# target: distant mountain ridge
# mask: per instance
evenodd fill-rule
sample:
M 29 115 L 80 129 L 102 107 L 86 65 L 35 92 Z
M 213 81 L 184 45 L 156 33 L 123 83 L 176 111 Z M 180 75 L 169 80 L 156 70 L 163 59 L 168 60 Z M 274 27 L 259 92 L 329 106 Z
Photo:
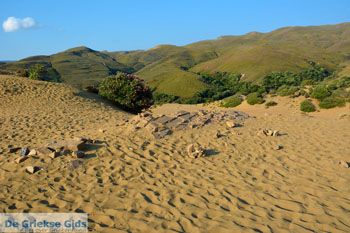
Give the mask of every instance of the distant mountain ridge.
M 197 73 L 204 72 L 210 73 L 218 71 L 245 74 L 245 79 L 250 81 L 257 82 L 262 79 L 265 75 L 274 71 L 299 71 L 308 67 L 310 61 L 316 62 L 343 76 L 350 75 L 350 23 L 333 25 L 302 27 L 286 27 L 267 33 L 252 32 L 241 36 L 222 36 L 215 40 L 201 41 L 184 46 L 166 45 L 160 45 L 148 50 L 110 52 L 106 51 L 99 52 L 86 47 L 77 47 L 49 56 L 37 56 L 26 58 L 16 62 L 0 64 L 0 70 L 14 70 L 27 67 L 35 63 L 42 63 L 52 67 L 60 76 L 62 81 L 80 87 L 97 83 L 106 76 L 118 71 L 133 72 L 137 74 L 158 91 L 183 97 L 191 97 L 197 92 L 204 89 L 206 85 L 200 80 Z

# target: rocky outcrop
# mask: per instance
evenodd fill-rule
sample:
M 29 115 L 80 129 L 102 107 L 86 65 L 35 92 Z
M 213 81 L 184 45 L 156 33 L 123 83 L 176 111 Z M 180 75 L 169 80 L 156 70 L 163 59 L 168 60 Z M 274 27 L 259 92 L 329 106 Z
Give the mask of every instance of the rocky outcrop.
M 182 130 L 189 129 L 200 128 L 212 123 L 217 123 L 226 122 L 227 127 L 232 128 L 240 126 L 240 125 L 237 121 L 243 121 L 249 117 L 248 115 L 242 112 L 230 110 L 228 111 L 221 111 L 215 112 L 203 110 L 194 112 L 180 111 L 174 114 L 170 115 L 154 115 L 150 112 L 143 112 L 134 117 L 129 123 L 131 127 L 134 131 L 141 129 L 145 129 L 151 132 L 156 139 L 162 138 L 168 135 L 172 134 L 172 132 Z

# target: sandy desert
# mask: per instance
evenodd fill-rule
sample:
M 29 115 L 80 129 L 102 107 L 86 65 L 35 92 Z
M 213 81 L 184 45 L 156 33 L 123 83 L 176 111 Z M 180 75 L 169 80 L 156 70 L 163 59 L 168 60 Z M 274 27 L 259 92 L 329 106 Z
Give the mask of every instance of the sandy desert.
M 52 83 L 0 75 L 0 212 L 86 212 L 89 217 L 89 230 L 96 232 L 350 232 L 350 169 L 338 162 L 350 160 L 350 106 L 307 114 L 301 113 L 298 107 L 303 98 L 272 97 L 279 104 L 275 107 L 251 106 L 245 103 L 233 109 L 221 108 L 214 104 L 206 105 L 185 105 L 169 104 L 151 108 L 150 113 L 157 115 L 170 115 L 180 111 L 195 113 L 206 111 L 214 116 L 226 112 L 238 111 L 250 115 L 245 119 L 241 119 L 238 127 L 229 127 L 225 120 L 206 123 L 201 127 L 179 129 L 161 138 L 156 138 L 145 128 L 138 128 L 132 123 L 136 116 L 122 111 L 93 94 L 83 92 L 63 84 Z M 17 164 L 18 153 L 9 153 L 10 148 L 18 147 L 39 148 L 55 140 L 68 140 L 77 137 L 85 137 L 94 141 L 85 148 L 86 157 L 77 159 L 70 155 L 65 155 L 55 158 L 34 154 L 24 161 Z M 192 158 L 188 156 L 187 147 L 191 144 L 199 144 L 204 150 L 204 157 Z M 263 129 L 279 130 L 278 136 L 269 136 L 259 133 Z M 25 171 L 29 165 L 41 168 L 32 175 Z

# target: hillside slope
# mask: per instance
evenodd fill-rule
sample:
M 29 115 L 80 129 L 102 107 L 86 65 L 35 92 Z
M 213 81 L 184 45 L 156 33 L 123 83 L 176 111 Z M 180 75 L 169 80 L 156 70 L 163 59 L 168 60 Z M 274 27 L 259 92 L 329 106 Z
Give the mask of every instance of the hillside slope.
M 132 72 L 133 70 L 118 62 L 113 58 L 105 54 L 86 47 L 77 47 L 55 54 L 48 56 L 36 56 L 23 59 L 17 62 L 13 62 L 0 65 L 0 69 L 12 71 L 14 72 L 21 69 L 27 69 L 34 64 L 39 63 L 44 65 L 57 73 L 61 81 L 79 88 L 82 88 L 89 85 L 94 85 L 105 77 L 118 71 Z
M 245 79 L 251 81 L 259 81 L 267 74 L 276 71 L 292 71 L 297 72 L 308 67 L 310 61 L 316 62 L 342 75 L 347 74 L 342 68 L 350 59 L 350 22 L 336 25 L 304 27 L 290 27 L 279 29 L 269 33 L 252 32 L 242 36 L 226 36 L 213 40 L 202 41 L 181 47 L 175 46 L 159 46 L 151 50 L 126 53 L 116 52 L 110 54 L 128 66 L 132 66 L 140 76 L 147 80 L 151 85 L 166 93 L 187 97 L 205 87 L 198 79 L 197 72 L 205 72 L 210 73 L 218 71 L 222 72 L 241 73 L 245 74 Z M 193 85 L 188 86 L 189 82 Z
M 308 67 L 311 61 L 318 63 L 342 76 L 349 75 L 350 51 L 350 23 L 343 24 L 333 25 L 302 27 L 286 27 L 267 33 L 252 32 L 241 36 L 226 36 L 213 40 L 202 41 L 184 46 L 162 45 L 145 51 L 141 50 L 121 52 L 100 52 L 84 47 L 75 48 L 49 56 L 40 56 L 32 57 L 15 62 L 0 64 L 0 71 L 10 70 L 14 71 L 20 68 L 26 68 L 35 63 L 41 63 L 46 66 L 64 82 L 80 87 L 95 84 L 108 75 L 113 74 L 117 71 L 134 72 L 159 91 L 182 97 L 190 97 L 207 87 L 199 78 L 198 72 L 212 73 L 216 71 L 245 74 L 244 79 L 258 83 L 266 74 L 276 71 L 292 71 L 297 72 Z

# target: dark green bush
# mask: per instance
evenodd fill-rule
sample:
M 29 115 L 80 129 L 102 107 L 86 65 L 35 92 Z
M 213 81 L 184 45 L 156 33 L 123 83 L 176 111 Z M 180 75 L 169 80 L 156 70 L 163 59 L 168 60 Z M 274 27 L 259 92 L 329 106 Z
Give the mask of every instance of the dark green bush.
M 345 106 L 345 102 L 346 103 L 344 99 L 339 98 L 331 96 L 323 99 L 319 104 L 320 108 L 327 109 L 333 108 L 336 107 L 340 107 Z
M 237 96 L 233 96 L 229 97 L 223 100 L 222 101 L 220 104 L 221 107 L 229 108 L 231 107 L 235 107 L 241 104 L 242 102 L 242 98 L 241 98 Z
M 323 100 L 324 98 L 328 97 L 332 94 L 325 85 L 319 85 L 317 86 L 313 89 L 311 93 L 311 97 L 319 100 Z
M 274 101 L 269 101 L 265 103 L 265 106 L 268 107 L 276 106 L 278 103 Z
M 312 112 L 316 111 L 316 107 L 315 106 L 310 100 L 306 99 L 307 100 L 302 101 L 300 105 L 300 110 L 304 112 Z
M 152 97 L 152 92 L 149 87 L 145 85 L 143 80 L 132 74 L 127 74 L 119 72 L 114 76 L 110 76 L 106 78 L 100 83 L 99 88 L 99 94 L 107 99 L 112 101 L 120 107 L 132 112 L 138 112 L 142 110 L 151 106 L 153 102 Z
M 261 95 L 258 94 L 260 93 L 254 92 L 256 93 L 252 93 L 247 96 L 247 103 L 251 105 L 260 104 L 264 103 L 264 100 Z

